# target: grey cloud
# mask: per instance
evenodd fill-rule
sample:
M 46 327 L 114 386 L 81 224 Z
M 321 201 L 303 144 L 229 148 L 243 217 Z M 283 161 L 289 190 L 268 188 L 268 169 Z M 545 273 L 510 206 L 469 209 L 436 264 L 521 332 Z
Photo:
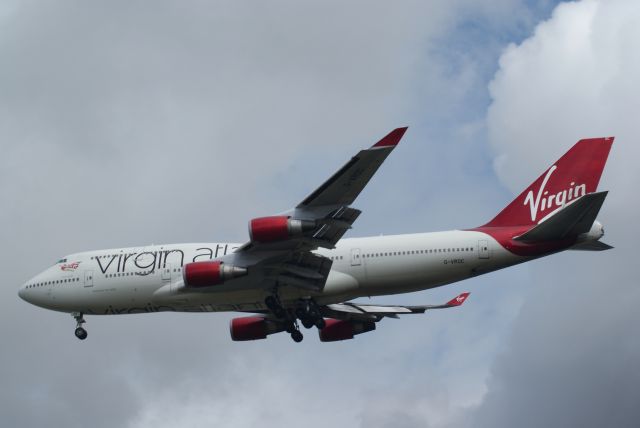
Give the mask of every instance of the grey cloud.
M 490 87 L 494 100 L 489 112 L 489 139 L 502 162 L 496 167 L 506 186 L 518 188 L 548 164 L 549 153 L 560 153 L 581 137 L 617 135 L 600 187 L 611 191 L 600 216 L 607 230 L 604 240 L 617 247 L 610 252 L 593 254 L 569 253 L 533 264 L 532 277 L 535 283 L 525 300 L 505 352 L 495 359 L 487 385 L 488 391 L 483 401 L 471 415 L 469 426 L 533 426 L 633 427 L 640 419 L 637 404 L 640 399 L 637 389 L 639 378 L 635 363 L 640 356 L 640 343 L 632 331 L 640 320 L 635 307 L 640 300 L 635 269 L 636 237 L 632 231 L 640 208 L 634 195 L 640 176 L 634 164 L 638 156 L 636 142 L 640 134 L 631 106 L 637 103 L 638 84 L 634 77 L 640 72 L 637 62 L 630 53 L 638 50 L 638 3 L 621 1 L 583 1 L 559 5 L 549 20 L 539 25 L 532 36 L 520 45 L 510 45 L 500 60 L 501 67 Z
M 487 148 L 477 143 L 482 103 L 474 88 L 483 77 L 475 61 L 449 67 L 429 47 L 446 42 L 461 20 L 476 14 L 475 1 L 390 4 L 365 2 L 302 5 L 297 2 L 214 2 L 112 2 L 104 5 L 82 2 L 22 2 L 4 5 L 0 30 L 0 199 L 0 237 L 5 284 L 0 291 L 1 376 L 3 383 L 0 416 L 10 426 L 144 426 L 277 425 L 305 420 L 309 426 L 356 424 L 371 420 L 366 414 L 383 398 L 376 390 L 399 396 L 423 393 L 419 386 L 440 378 L 453 404 L 427 412 L 405 409 L 400 399 L 375 414 L 385 422 L 446 421 L 447 415 L 481 396 L 483 375 L 513 310 L 466 311 L 380 325 L 380 333 L 348 343 L 323 346 L 311 337 L 297 348 L 284 336 L 250 344 L 230 343 L 225 324 L 232 314 L 158 314 L 145 316 L 89 318 L 89 339 L 81 344 L 72 335 L 73 321 L 69 316 L 40 310 L 17 300 L 18 285 L 63 254 L 89 249 L 181 241 L 244 240 L 248 217 L 282 210 L 301 198 L 358 149 L 396 125 L 413 125 L 403 155 L 392 158 L 358 204 L 367 213 L 358 224 L 358 234 L 434 229 L 454 220 L 474 221 L 474 211 L 490 214 L 501 196 L 487 175 Z M 495 299 L 500 303 L 518 301 L 517 292 L 499 290 L 493 283 L 521 281 L 523 273 L 517 270 L 474 282 L 479 289 L 478 302 Z M 470 284 L 428 294 L 388 297 L 398 302 L 439 300 Z M 468 132 L 451 132 L 438 120 L 459 115 Z M 489 26 L 504 26 L 485 3 L 478 12 Z M 499 2 L 494 10 L 526 11 L 520 2 Z M 456 209 L 465 198 L 473 198 L 473 208 Z M 456 107 L 472 98 L 475 104 L 467 110 Z M 433 389 L 414 405 L 427 405 Z M 410 386 L 397 385 L 398 377 Z

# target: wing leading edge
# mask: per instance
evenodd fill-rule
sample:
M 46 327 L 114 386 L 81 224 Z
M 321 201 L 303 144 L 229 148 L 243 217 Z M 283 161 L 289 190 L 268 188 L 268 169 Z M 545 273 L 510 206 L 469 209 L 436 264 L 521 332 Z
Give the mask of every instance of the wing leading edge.
M 368 149 L 362 150 L 319 187 L 302 201 L 296 208 L 302 210 L 306 208 L 324 206 L 346 206 L 351 205 L 364 188 L 386 158 L 397 145 L 408 128 L 404 127 L 392 131 L 378 142 Z

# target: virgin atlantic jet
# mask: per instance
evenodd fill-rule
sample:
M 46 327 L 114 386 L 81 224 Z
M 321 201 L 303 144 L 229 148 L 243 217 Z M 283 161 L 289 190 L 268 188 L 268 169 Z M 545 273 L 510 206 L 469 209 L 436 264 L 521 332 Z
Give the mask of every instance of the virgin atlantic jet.
M 115 315 L 166 311 L 189 312 L 242 312 L 250 315 L 233 319 L 230 326 L 231 338 L 236 341 L 264 339 L 269 335 L 285 331 L 298 343 L 304 338 L 300 326 L 318 328 L 320 340 L 325 342 L 351 339 L 356 335 L 374 330 L 381 319 L 462 305 L 469 293 L 463 293 L 445 304 L 410 306 L 371 305 L 351 301 L 357 297 L 407 293 L 441 286 L 566 250 L 600 251 L 613 248 L 599 241 L 604 234 L 603 226 L 595 219 L 608 193 L 596 190 L 614 138 L 581 139 L 492 220 L 480 227 L 443 232 L 341 239 L 362 212 L 351 205 L 389 154 L 395 149 L 407 128 L 397 128 L 368 149 L 359 152 L 323 184 L 285 214 L 256 218 L 249 222 L 249 240 L 245 243 L 175 244 L 83 252 L 66 256 L 22 286 L 18 294 L 24 300 L 40 307 L 72 314 L 77 323 L 75 334 L 81 340 L 87 339 L 83 315 Z

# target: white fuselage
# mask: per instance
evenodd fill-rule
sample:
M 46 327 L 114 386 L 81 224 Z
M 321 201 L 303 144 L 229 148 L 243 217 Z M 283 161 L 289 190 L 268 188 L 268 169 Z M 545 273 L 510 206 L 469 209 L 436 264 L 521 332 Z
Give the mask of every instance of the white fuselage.
M 197 312 L 236 311 L 259 311 L 265 309 L 264 299 L 271 290 L 246 285 L 247 278 L 240 278 L 229 281 L 224 289 L 215 286 L 194 290 L 183 288 L 182 268 L 186 263 L 215 259 L 233 252 L 240 244 L 214 243 L 210 244 L 179 244 L 94 251 L 72 254 L 27 282 L 20 290 L 21 297 L 41 307 L 66 312 L 75 312 L 100 315 L 173 311 Z M 279 292 L 283 302 L 293 301 L 303 296 L 311 296 L 320 304 L 337 303 L 363 296 L 394 294 L 416 291 L 440 286 L 522 262 L 531 258 L 514 255 L 505 249 L 494 239 L 485 233 L 474 231 L 451 231 L 443 232 L 342 239 L 334 250 L 320 250 L 316 252 L 332 259 L 333 264 L 324 289 L 319 293 L 288 286 L 280 287 Z

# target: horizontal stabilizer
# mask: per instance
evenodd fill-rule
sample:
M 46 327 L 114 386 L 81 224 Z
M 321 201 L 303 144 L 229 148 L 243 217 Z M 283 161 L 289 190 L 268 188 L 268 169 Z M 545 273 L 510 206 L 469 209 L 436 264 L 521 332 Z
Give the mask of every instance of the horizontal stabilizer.
M 525 242 L 534 242 L 558 240 L 563 239 L 567 237 L 574 236 L 589 232 L 604 201 L 607 195 L 607 191 L 586 194 L 560 209 L 549 217 L 525 233 L 515 238 L 515 240 Z
M 570 248 L 571 250 L 590 251 L 603 251 L 615 248 L 614 247 L 602 242 L 598 241 L 590 241 L 578 244 Z

